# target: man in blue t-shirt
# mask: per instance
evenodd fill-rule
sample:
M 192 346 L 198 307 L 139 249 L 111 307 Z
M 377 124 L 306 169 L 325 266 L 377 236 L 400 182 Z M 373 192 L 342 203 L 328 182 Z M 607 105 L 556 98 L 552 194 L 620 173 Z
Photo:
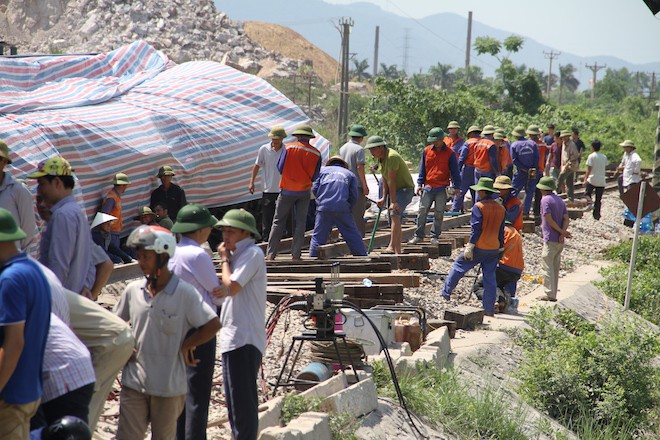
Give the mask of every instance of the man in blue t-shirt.
M 0 439 L 27 439 L 29 435 L 29 420 L 37 410 L 42 392 L 42 382 L 41 373 L 45 346 L 50 322 L 51 304 L 51 294 L 49 285 L 43 273 L 36 262 L 17 249 L 15 242 L 26 237 L 26 233 L 18 227 L 14 218 L 8 210 L 0 207 Z

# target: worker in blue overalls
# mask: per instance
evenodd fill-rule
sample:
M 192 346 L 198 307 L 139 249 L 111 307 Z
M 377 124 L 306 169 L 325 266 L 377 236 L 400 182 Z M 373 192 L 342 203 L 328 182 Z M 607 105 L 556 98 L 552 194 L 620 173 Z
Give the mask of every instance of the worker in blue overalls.
M 332 229 L 335 224 L 346 242 L 352 254 L 356 256 L 366 256 L 367 254 L 365 246 L 352 214 L 352 208 L 358 197 L 363 197 L 362 193 L 358 193 L 356 175 L 348 169 L 348 164 L 339 156 L 332 156 L 321 170 L 318 179 L 313 182 L 312 189 L 317 202 L 316 216 L 313 235 L 311 240 L 309 253 L 310 257 L 319 257 L 318 247 L 326 243 Z
M 470 187 L 478 193 L 478 202 L 472 207 L 471 218 L 471 232 L 469 240 L 464 250 L 455 261 L 443 287 L 441 294 L 448 301 L 453 290 L 464 275 L 477 264 L 481 264 L 483 274 L 484 292 L 482 303 L 485 315 L 494 316 L 496 297 L 496 270 L 500 254 L 504 249 L 504 235 L 505 209 L 496 201 L 498 190 L 494 188 L 494 181 L 489 178 L 480 178 L 477 184 Z

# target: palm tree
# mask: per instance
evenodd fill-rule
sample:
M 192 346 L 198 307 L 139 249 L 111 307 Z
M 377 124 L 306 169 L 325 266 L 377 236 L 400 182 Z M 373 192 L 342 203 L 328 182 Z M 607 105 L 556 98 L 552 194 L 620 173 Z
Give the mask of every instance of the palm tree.
M 388 79 L 396 79 L 404 76 L 402 72 L 400 72 L 395 64 L 389 66 L 383 63 L 380 63 L 379 76 L 382 76 Z
M 438 64 L 429 68 L 429 73 L 431 76 L 433 81 L 433 85 L 438 86 L 442 89 L 445 90 L 449 89 L 454 80 L 454 75 L 450 72 L 454 66 L 447 64 L 436 63 Z
M 570 63 L 564 66 L 560 65 L 559 67 L 560 75 L 560 89 L 559 104 L 563 103 L 562 102 L 563 94 L 564 87 L 565 88 L 573 93 L 578 87 L 580 82 L 574 75 L 576 70 L 574 66 Z
M 366 58 L 360 61 L 353 59 L 354 68 L 351 72 L 352 76 L 358 79 L 358 81 L 362 81 L 364 79 L 370 79 L 371 75 L 367 71 L 370 67 Z

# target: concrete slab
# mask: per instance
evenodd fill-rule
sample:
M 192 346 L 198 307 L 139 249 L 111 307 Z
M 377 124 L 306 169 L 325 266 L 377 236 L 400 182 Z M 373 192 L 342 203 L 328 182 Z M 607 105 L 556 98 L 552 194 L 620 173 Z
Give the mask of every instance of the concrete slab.
M 332 437 L 329 425 L 329 415 L 324 413 L 314 412 L 307 412 L 290 421 L 286 427 L 270 427 L 260 433 L 259 440 L 330 440 Z
M 357 383 L 337 393 L 330 396 L 321 403 L 321 410 L 328 412 L 339 413 L 349 413 L 356 417 L 359 417 L 369 413 L 378 407 L 378 397 L 376 387 L 373 379 L 369 378 Z

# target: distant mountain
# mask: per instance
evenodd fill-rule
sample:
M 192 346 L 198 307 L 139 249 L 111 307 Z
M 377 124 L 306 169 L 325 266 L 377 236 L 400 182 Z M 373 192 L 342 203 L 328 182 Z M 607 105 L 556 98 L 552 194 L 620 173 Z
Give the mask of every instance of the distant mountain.
M 429 67 L 438 63 L 449 64 L 456 68 L 465 66 L 465 53 L 467 30 L 467 18 L 451 13 L 443 13 L 416 20 L 399 16 L 370 3 L 357 3 L 346 5 L 329 4 L 319 0 L 214 0 L 219 10 L 227 13 L 231 19 L 269 22 L 289 27 L 302 35 L 312 43 L 335 58 L 339 58 L 341 39 L 336 26 L 341 17 L 352 18 L 354 22 L 350 38 L 350 50 L 357 60 L 367 59 L 370 65 L 369 73 L 373 71 L 374 39 L 376 25 L 380 27 L 379 55 L 378 61 L 387 65 L 395 64 L 409 73 L 421 72 L 426 73 Z M 625 67 L 631 71 L 660 71 L 660 62 L 638 65 L 610 56 L 583 57 L 560 50 L 561 55 L 553 61 L 553 73 L 558 74 L 558 65 L 574 64 L 581 89 L 590 88 L 591 70 L 584 67 L 595 63 L 616 69 Z M 527 38 L 520 53 L 510 55 L 513 62 L 547 72 L 549 64 L 543 53 L 558 50 Z M 473 12 L 472 43 L 478 36 L 490 36 L 502 40 L 514 32 L 488 26 L 478 22 L 478 10 Z M 499 62 L 489 55 L 478 56 L 471 50 L 471 65 L 481 67 L 486 76 L 492 76 Z M 605 74 L 601 69 L 599 79 Z M 509 24 L 503 23 L 503 29 Z

